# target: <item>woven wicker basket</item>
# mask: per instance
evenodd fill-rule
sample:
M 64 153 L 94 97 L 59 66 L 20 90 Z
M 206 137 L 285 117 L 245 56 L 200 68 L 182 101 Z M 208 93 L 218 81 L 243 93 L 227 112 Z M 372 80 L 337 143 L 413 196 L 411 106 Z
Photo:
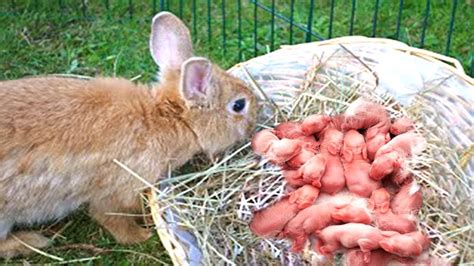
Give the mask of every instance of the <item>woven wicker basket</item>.
M 234 66 L 229 72 L 247 82 L 260 98 L 263 108 L 260 119 L 261 125 L 272 125 L 283 117 L 297 117 L 301 112 L 301 106 L 296 104 L 305 97 L 312 97 L 309 103 L 326 113 L 340 112 L 349 101 L 360 95 L 368 96 L 386 105 L 393 117 L 402 114 L 415 119 L 429 143 L 429 153 L 422 163 L 430 169 L 415 173 L 424 188 L 425 205 L 422 211 L 422 225 L 435 239 L 430 252 L 453 263 L 474 261 L 472 229 L 471 225 L 473 192 L 472 178 L 474 170 L 473 153 L 474 80 L 465 74 L 460 63 L 454 59 L 428 51 L 408 46 L 398 41 L 354 36 L 284 47 L 278 50 Z M 248 159 L 252 157 L 248 144 L 237 148 L 221 161 L 205 167 L 203 171 L 181 176 L 191 180 L 185 190 L 169 189 L 175 185 L 172 181 L 161 184 L 160 191 L 151 191 L 149 202 L 159 236 L 175 265 L 222 264 L 260 264 L 272 262 L 286 264 L 304 264 L 310 262 L 313 254 L 296 255 L 286 252 L 287 244 L 282 241 L 270 241 L 257 239 L 249 233 L 246 223 L 250 219 L 252 209 L 262 207 L 282 193 L 282 180 L 276 171 L 266 169 L 264 174 L 258 170 L 266 167 L 262 164 L 252 165 Z M 223 202 L 210 210 L 201 207 L 209 203 L 204 203 L 197 209 L 184 204 L 176 207 L 178 203 L 188 198 L 210 202 L 209 195 L 221 195 L 216 182 L 222 185 L 222 192 L 229 196 L 216 197 Z M 237 179 L 226 187 L 221 184 L 230 180 L 225 177 L 235 175 Z M 217 217 L 201 224 L 201 215 Z M 228 224 L 227 216 L 232 217 L 232 223 Z M 224 164 L 228 170 L 219 170 Z

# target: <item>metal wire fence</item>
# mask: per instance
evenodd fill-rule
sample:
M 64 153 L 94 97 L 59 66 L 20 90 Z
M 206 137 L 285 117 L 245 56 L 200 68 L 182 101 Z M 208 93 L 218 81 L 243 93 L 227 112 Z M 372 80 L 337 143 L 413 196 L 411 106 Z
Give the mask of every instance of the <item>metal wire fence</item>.
M 379 0 L 287 0 L 283 1 L 269 0 L 189 0 L 149 0 L 145 1 L 131 0 L 98 0 L 94 1 L 80 0 L 34 0 L 30 1 L 10 0 L 9 9 L 11 13 L 33 10 L 46 6 L 54 12 L 68 12 L 73 9 L 75 14 L 86 19 L 92 19 L 104 15 L 110 18 L 118 15 L 122 19 L 137 19 L 149 18 L 158 11 L 166 10 L 171 11 L 184 19 L 192 31 L 194 39 L 214 52 L 217 50 L 226 56 L 231 50 L 230 61 L 234 63 L 276 49 L 279 45 L 320 40 L 347 35 L 362 35 L 376 37 L 385 37 L 404 41 L 411 45 L 456 57 L 464 64 L 471 76 L 474 75 L 474 64 L 472 48 L 472 7 L 467 2 L 455 0 L 448 1 L 440 0 L 393 0 L 389 1 Z M 462 14 L 461 21 L 457 21 L 458 12 Z

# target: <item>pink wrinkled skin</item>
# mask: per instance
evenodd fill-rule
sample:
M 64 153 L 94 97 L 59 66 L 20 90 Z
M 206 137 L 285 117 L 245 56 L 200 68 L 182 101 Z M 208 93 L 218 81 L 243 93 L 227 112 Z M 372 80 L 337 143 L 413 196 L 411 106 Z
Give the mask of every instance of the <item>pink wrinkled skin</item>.
M 322 154 L 318 154 L 314 156 L 309 160 L 300 168 L 301 170 L 303 179 L 306 183 L 311 184 L 316 187 L 319 188 L 321 187 L 321 179 L 326 169 L 326 165 L 327 161 L 325 156 Z
M 411 214 L 395 214 L 390 210 L 385 213 L 375 213 L 375 223 L 378 228 L 384 231 L 395 231 L 403 234 L 416 231 L 417 229 L 416 217 Z
M 315 151 L 307 148 L 302 148 L 298 154 L 286 162 L 287 166 L 294 169 L 298 169 L 299 168 L 308 161 L 315 155 Z
M 330 121 L 331 123 L 331 119 L 330 117 L 325 115 L 315 114 L 316 115 L 311 115 L 307 117 L 302 121 L 301 128 L 304 134 L 308 136 L 316 134 L 320 132 L 327 126 Z
M 426 145 L 426 141 L 421 135 L 414 132 L 409 132 L 402 134 L 395 137 L 390 141 L 379 149 L 376 154 L 376 157 L 380 156 L 384 154 L 389 153 L 394 151 L 400 154 L 400 156 L 406 158 L 418 154 L 423 151 Z
M 352 201 L 352 202 L 344 206 L 337 208 L 332 214 L 332 218 L 339 221 L 346 223 L 352 223 L 371 224 L 373 218 L 371 213 L 368 207 L 367 200 L 363 199 L 363 200 Z
M 299 211 L 297 204 L 291 204 L 288 196 L 286 196 L 281 199 L 272 205 L 264 209 L 254 212 L 254 215 L 249 225 L 251 231 L 256 235 L 263 237 L 276 237 L 283 229 L 289 220 L 296 216 Z
M 285 196 L 275 203 L 264 209 L 255 212 L 249 226 L 252 233 L 261 237 L 276 237 L 281 233 L 287 223 L 294 217 L 295 217 L 300 210 L 310 206 L 319 195 L 319 189 L 309 186 L 304 186 Z
M 395 170 L 389 176 L 390 180 L 395 184 L 399 186 L 400 186 L 406 183 L 411 183 L 413 180 L 413 174 L 407 169 L 400 168 Z
M 303 186 L 296 190 L 288 194 L 290 196 L 289 200 L 291 204 L 296 204 L 297 206 L 300 210 L 308 207 L 311 206 L 318 197 L 320 192 L 319 189 L 314 187 L 310 185 L 303 185 Z
M 267 152 L 273 143 L 274 142 L 279 140 L 277 136 L 274 134 L 272 130 L 268 129 L 264 129 L 256 133 L 252 139 L 251 145 L 254 152 L 259 155 L 262 156 Z
M 321 230 L 329 225 L 337 223 L 337 220 L 332 219 L 331 215 L 335 208 L 335 204 L 331 203 L 320 203 L 309 207 L 299 212 L 294 218 L 289 221 L 284 230 L 283 235 L 293 241 L 292 250 L 294 252 L 301 252 L 309 236 L 318 230 Z
M 380 188 L 378 189 L 373 191 L 370 197 L 369 202 L 369 209 L 377 213 L 385 213 L 389 210 L 390 206 L 391 195 L 390 194 L 386 188 Z
M 276 141 L 274 141 L 271 146 L 267 151 L 266 156 L 270 162 L 280 165 L 286 162 L 300 153 L 301 149 L 300 141 L 291 139 L 285 139 L 287 138 Z
M 385 109 L 382 105 L 359 98 L 350 105 L 344 114 L 345 116 L 344 122 L 342 125 L 342 130 L 359 129 L 366 129 L 365 138 L 367 145 L 367 154 L 369 159 L 372 160 L 375 156 L 376 151 L 389 140 L 390 119 Z
M 374 136 L 374 137 L 370 139 L 366 137 L 367 149 L 367 155 L 369 160 L 374 160 L 376 152 L 378 151 L 380 147 L 381 147 L 390 141 L 390 135 L 387 133 L 379 133 Z
M 340 193 L 333 195 L 321 193 L 314 203 L 315 204 L 299 212 L 297 216 L 288 222 L 282 235 L 292 240 L 294 245 L 292 249 L 295 253 L 301 251 L 308 237 L 313 234 L 318 230 L 320 230 L 332 224 L 336 224 L 339 222 L 331 218 L 331 216 L 335 209 L 350 204 L 351 202 L 363 200 L 363 199 L 349 192 L 340 192 Z
M 391 262 L 400 262 L 400 257 L 391 254 L 379 249 L 371 252 L 367 262 L 364 261 L 364 252 L 357 248 L 351 249 L 345 252 L 343 259 L 343 264 L 347 266 L 382 266 L 387 265 Z
M 340 159 L 340 153 L 342 146 L 344 137 L 342 132 L 334 128 L 329 128 L 325 130 L 325 132 L 321 144 L 321 153 L 325 155 L 327 160 L 325 173 L 321 179 L 321 191 L 326 193 L 333 194 L 338 192 L 345 188 L 344 168 Z
M 305 135 L 302 131 L 301 124 L 297 122 L 283 122 L 278 125 L 274 129 L 276 136 L 283 140 L 283 138 L 296 139 L 302 137 L 306 136 Z
M 359 98 L 350 105 L 344 114 L 345 119 L 342 125 L 342 130 L 359 129 L 368 129 L 367 137 L 370 139 L 374 137 L 377 133 L 382 132 L 387 133 L 390 128 L 390 120 L 384 106 L 373 102 L 367 101 L 361 98 Z
M 414 181 L 402 186 L 397 194 L 393 198 L 390 205 L 393 213 L 398 214 L 417 214 L 421 208 L 423 200 L 422 199 L 422 194 L 421 189 L 418 184 Z
M 393 122 L 390 129 L 390 133 L 396 136 L 407 132 L 413 130 L 414 130 L 414 122 L 410 119 L 406 117 L 403 117 L 398 119 Z
M 420 265 L 427 266 L 443 266 L 450 264 L 446 262 L 442 263 L 438 260 L 430 257 L 428 253 L 425 253 L 415 258 L 411 258 L 401 257 L 387 252 L 381 249 L 375 250 L 371 252 L 368 262 L 364 262 L 364 254 L 361 250 L 356 248 L 357 249 L 351 249 L 345 252 L 343 259 L 343 265 L 348 266 L 371 266 L 406 265 L 415 266 L 413 265 L 422 266 Z
M 374 180 L 378 181 L 400 169 L 404 159 L 396 152 L 391 152 L 377 157 L 372 164 L 369 170 L 369 176 Z
M 313 136 L 306 136 L 302 137 L 296 138 L 301 141 L 301 145 L 302 147 L 313 151 L 316 152 L 319 150 L 320 144 Z
M 343 114 L 339 114 L 341 115 L 336 115 L 331 117 L 331 121 L 329 125 L 330 126 L 333 128 L 338 129 L 336 130 L 342 131 L 342 125 L 344 122 L 345 118 Z
M 392 236 L 379 242 L 380 246 L 386 251 L 393 254 L 403 257 L 415 257 L 420 256 L 422 252 L 428 248 L 430 244 L 430 240 L 426 235 L 421 232 L 420 231 L 404 234 L 400 234 Z
M 282 175 L 287 183 L 287 185 L 292 186 L 290 187 L 296 188 L 300 187 L 306 184 L 307 183 L 303 180 L 301 172 L 299 169 L 295 170 L 288 169 L 284 169 L 281 171 Z
M 365 263 L 370 259 L 370 251 L 380 248 L 379 243 L 388 236 L 391 236 L 398 233 L 392 232 L 383 232 L 377 228 L 369 225 L 357 223 L 345 223 L 347 224 L 335 225 L 331 225 L 316 233 L 319 240 L 317 244 L 317 248 L 320 253 L 329 257 L 331 257 L 334 252 L 344 248 L 352 248 L 359 247 L 364 253 Z
M 344 137 L 344 142 L 342 150 L 342 159 L 344 170 L 344 174 L 348 190 L 361 196 L 369 198 L 373 191 L 381 187 L 381 182 L 373 180 L 369 177 L 369 172 L 370 164 L 367 160 L 367 153 L 365 141 L 363 136 L 355 130 L 349 130 Z
M 395 137 L 390 141 L 379 149 L 376 154 L 369 173 L 370 177 L 376 180 L 380 180 L 386 176 L 399 169 L 403 166 L 405 159 L 418 154 L 426 147 L 426 141 L 422 136 L 413 132 L 408 132 L 403 134 L 402 134 Z

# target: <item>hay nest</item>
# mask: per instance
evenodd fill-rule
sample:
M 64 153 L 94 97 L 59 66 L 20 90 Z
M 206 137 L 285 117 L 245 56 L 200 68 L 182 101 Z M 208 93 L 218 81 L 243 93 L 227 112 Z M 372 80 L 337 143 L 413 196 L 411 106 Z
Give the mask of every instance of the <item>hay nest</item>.
M 473 194 L 472 175 L 474 169 L 473 154 L 473 79 L 465 75 L 458 62 L 452 59 L 391 40 L 359 37 L 345 37 L 332 40 L 284 47 L 274 52 L 237 65 L 228 71 L 244 80 L 260 96 L 262 109 L 259 128 L 273 127 L 277 123 L 287 120 L 297 120 L 310 114 L 323 113 L 331 115 L 343 112 L 352 101 L 363 96 L 385 105 L 392 117 L 407 116 L 417 121 L 417 130 L 425 136 L 429 144 L 427 150 L 410 164 L 418 182 L 423 187 L 424 205 L 420 215 L 420 226 L 426 230 L 432 239 L 431 253 L 452 263 L 474 262 L 473 216 L 472 207 Z M 263 240 L 252 235 L 247 226 L 253 210 L 265 207 L 284 193 L 284 182 L 277 168 L 257 158 L 249 148 L 248 142 L 229 151 L 221 158 L 210 164 L 201 161 L 194 164 L 194 172 L 170 177 L 159 184 L 159 189 L 152 190 L 149 202 L 158 232 L 175 265 L 220 264 L 310 264 L 315 254 L 309 249 L 302 255 L 288 253 L 289 243 L 282 240 Z

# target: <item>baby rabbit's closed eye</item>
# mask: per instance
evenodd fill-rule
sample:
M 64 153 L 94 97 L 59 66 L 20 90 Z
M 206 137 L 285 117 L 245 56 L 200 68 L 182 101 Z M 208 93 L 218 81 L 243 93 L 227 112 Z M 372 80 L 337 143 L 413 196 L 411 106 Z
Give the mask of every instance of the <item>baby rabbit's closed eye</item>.
M 205 58 L 193 57 L 191 38 L 188 29 L 175 15 L 163 11 L 153 19 L 150 46 L 152 57 L 159 67 L 160 84 L 154 87 L 150 93 L 147 87 L 119 78 L 98 78 L 90 80 L 82 80 L 67 78 L 40 77 L 0 82 L 0 257 L 10 257 L 27 254 L 32 252 L 15 239 L 20 239 L 37 249 L 43 247 L 50 242 L 38 233 L 28 231 L 10 232 L 14 225 L 40 223 L 50 220 L 60 219 L 84 203 L 88 203 L 91 215 L 121 243 L 134 243 L 146 240 L 152 234 L 149 230 L 140 227 L 132 217 L 107 214 L 142 211 L 138 193 L 143 184 L 114 163 L 116 159 L 151 182 L 189 160 L 194 154 L 202 152 L 214 154 L 246 138 L 255 126 L 257 100 L 252 92 L 239 80 L 231 76 Z

